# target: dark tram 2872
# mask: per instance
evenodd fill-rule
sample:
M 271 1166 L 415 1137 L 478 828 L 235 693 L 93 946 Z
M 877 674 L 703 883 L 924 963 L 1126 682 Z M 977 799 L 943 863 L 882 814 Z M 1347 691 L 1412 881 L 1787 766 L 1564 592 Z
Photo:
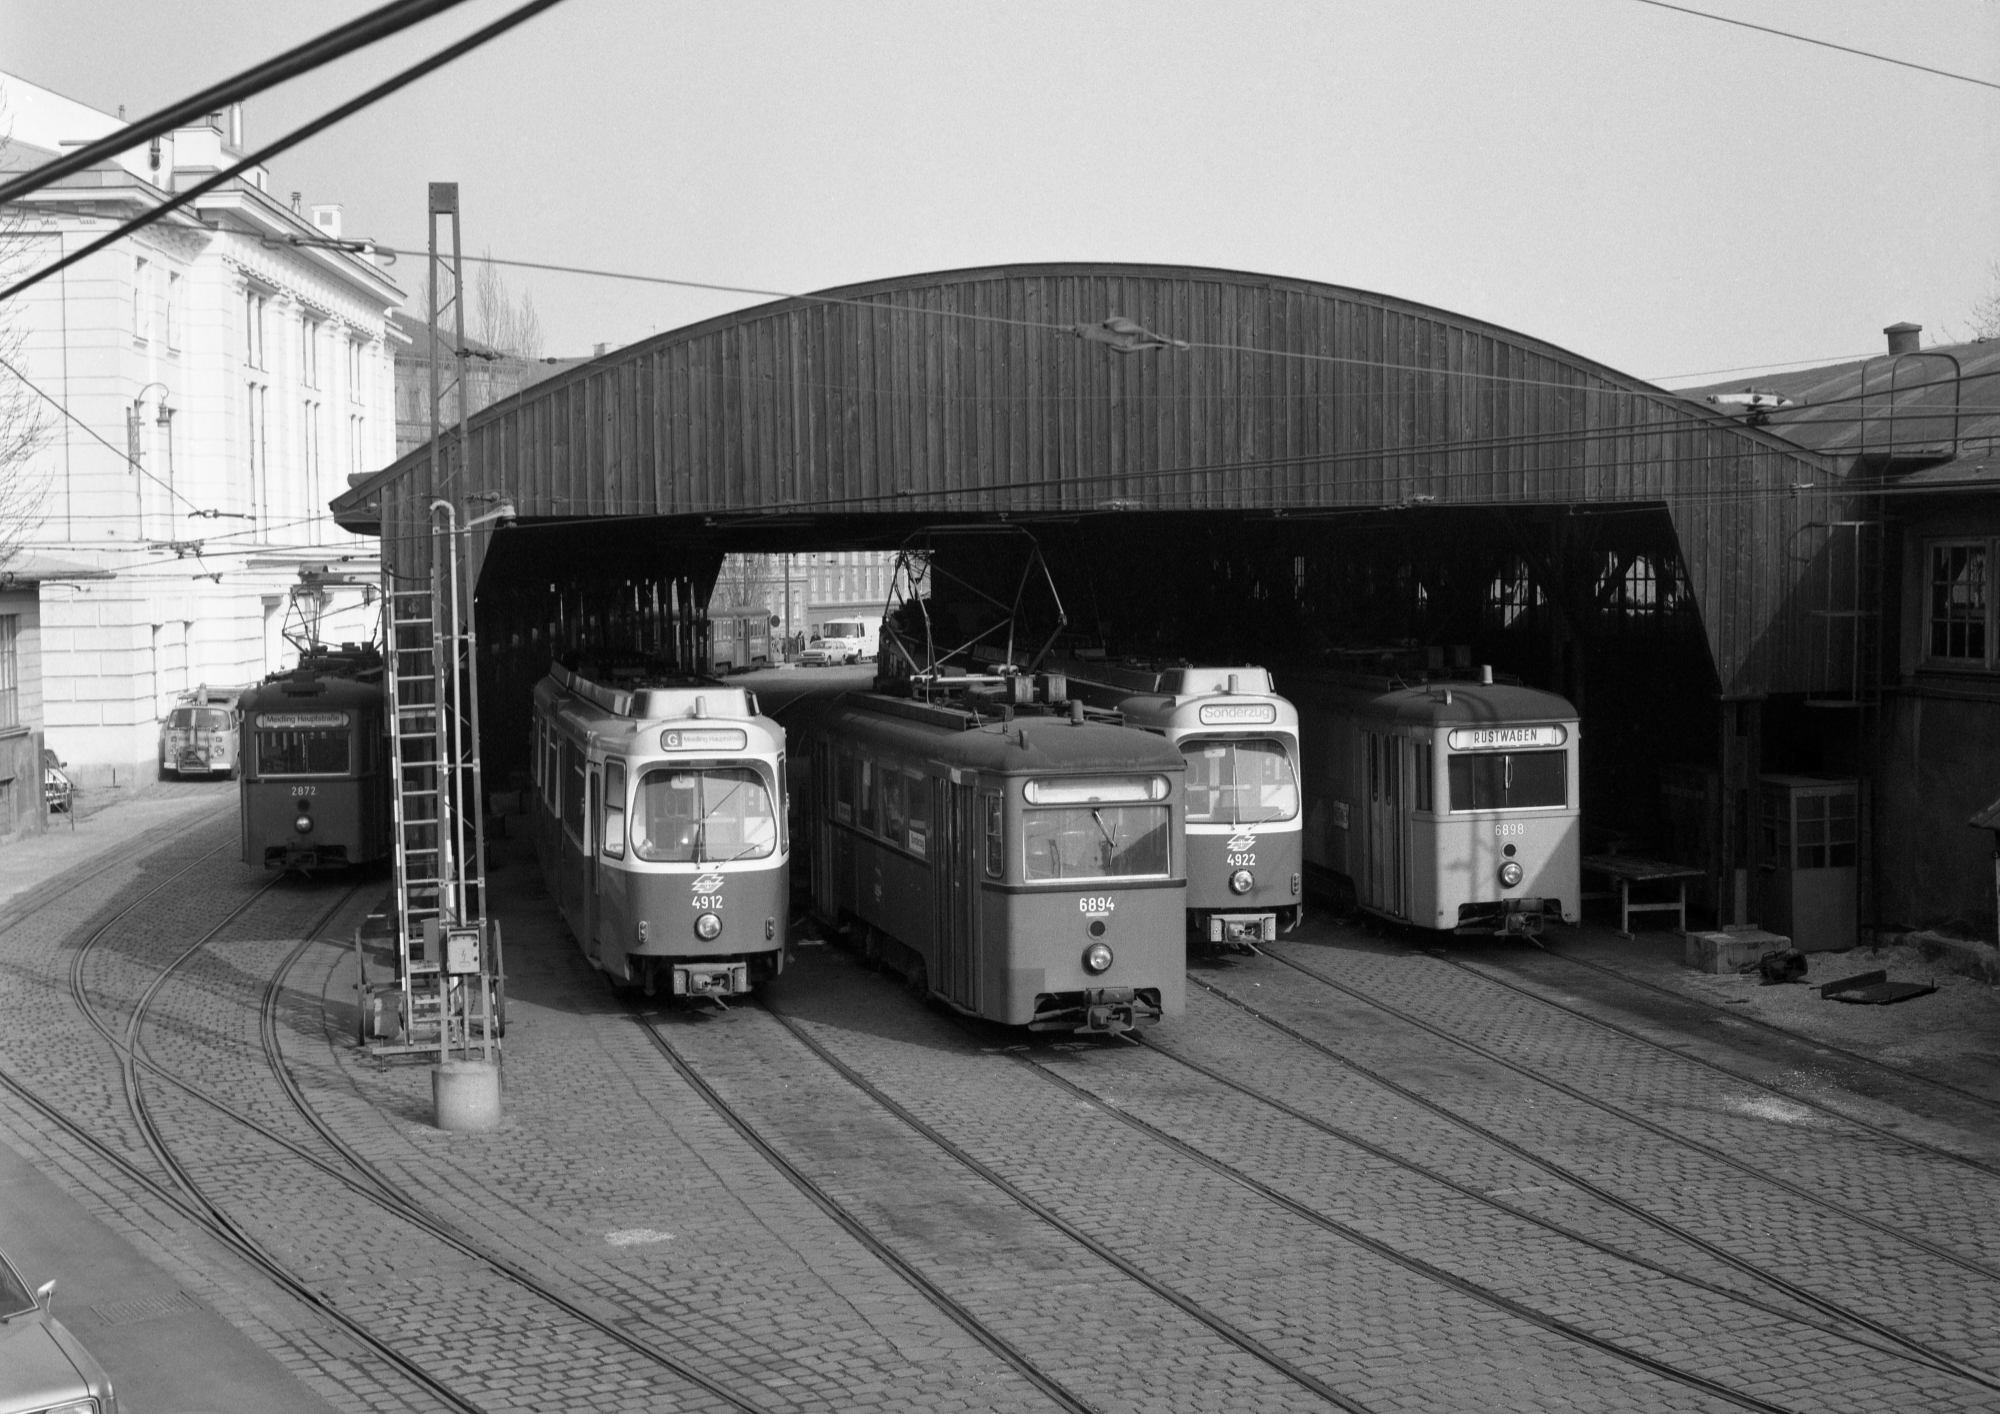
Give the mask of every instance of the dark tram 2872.
M 852 693 L 818 715 L 811 729 L 811 792 L 803 815 L 810 834 L 813 907 L 824 923 L 857 931 L 864 952 L 907 976 L 913 987 L 964 1013 L 1035 1030 L 1115 1033 L 1183 1011 L 1187 875 L 1182 753 L 1161 737 L 1086 716 L 1083 701 L 1049 704 L 1048 685 L 1062 680 L 1011 675 L 989 679 L 941 677 L 924 689 L 933 699 Z M 975 704 L 983 687 L 995 700 Z
M 243 862 L 301 873 L 359 865 L 382 858 L 392 850 L 392 810 L 381 657 L 373 646 L 348 644 L 307 653 L 296 669 L 273 676 L 241 696 L 240 790 Z

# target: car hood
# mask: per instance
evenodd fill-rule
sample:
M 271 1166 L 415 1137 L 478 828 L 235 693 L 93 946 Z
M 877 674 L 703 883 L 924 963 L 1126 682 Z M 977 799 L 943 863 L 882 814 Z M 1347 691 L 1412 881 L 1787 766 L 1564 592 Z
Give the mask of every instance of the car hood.
M 24 1315 L 0 1326 L 0 1414 L 39 1409 L 88 1396 L 90 1392 L 86 1380 L 68 1357 L 43 1319 Z

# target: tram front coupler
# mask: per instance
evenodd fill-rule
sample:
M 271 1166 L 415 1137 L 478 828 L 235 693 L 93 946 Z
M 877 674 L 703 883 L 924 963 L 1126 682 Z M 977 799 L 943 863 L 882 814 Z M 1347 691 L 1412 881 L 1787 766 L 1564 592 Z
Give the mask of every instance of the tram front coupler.
M 1279 929 L 1277 912 L 1273 911 L 1236 913 L 1216 912 L 1207 914 L 1200 925 L 1199 936 L 1210 950 L 1255 955 L 1259 945 L 1276 941 Z

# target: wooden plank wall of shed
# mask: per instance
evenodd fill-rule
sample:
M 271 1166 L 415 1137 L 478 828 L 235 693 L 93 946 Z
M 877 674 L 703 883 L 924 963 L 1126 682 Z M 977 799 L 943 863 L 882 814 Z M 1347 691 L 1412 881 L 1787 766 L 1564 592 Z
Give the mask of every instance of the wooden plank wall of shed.
M 470 470 L 451 487 L 509 493 L 525 518 L 773 511 L 1087 512 L 1112 499 L 1153 508 L 1330 510 L 1404 504 L 1666 503 L 1673 514 L 1725 691 L 1803 687 L 1813 554 L 1805 528 L 1833 517 L 1828 490 L 1788 491 L 1830 480 L 1822 466 L 1721 418 L 1531 341 L 1435 311 L 1300 282 L 1085 269 L 890 283 L 840 304 L 790 301 L 659 337 L 531 389 L 475 418 Z M 1124 355 L 1068 331 L 1118 313 L 1194 347 Z M 422 531 L 425 494 L 412 484 L 385 495 L 385 521 Z

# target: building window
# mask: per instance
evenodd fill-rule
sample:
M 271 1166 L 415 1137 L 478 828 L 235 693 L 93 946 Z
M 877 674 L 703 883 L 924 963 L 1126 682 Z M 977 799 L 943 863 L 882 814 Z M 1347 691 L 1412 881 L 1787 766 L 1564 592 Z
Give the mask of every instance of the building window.
M 303 408 L 302 427 L 303 443 L 302 448 L 303 468 L 311 530 L 308 540 L 318 543 L 320 515 L 325 501 L 321 484 L 322 473 L 320 403 L 308 399 Z
M 167 278 L 165 313 L 165 336 L 169 350 L 178 351 L 181 346 L 181 276 L 169 271 Z
M 262 491 L 268 468 L 266 387 L 253 382 L 247 385 L 246 401 L 247 413 L 247 462 L 252 515 L 260 521 L 267 512 Z
M 319 384 L 319 350 L 321 327 L 320 322 L 304 317 L 301 322 L 301 383 L 305 388 L 317 388 Z
M 349 340 L 346 345 L 347 351 L 347 392 L 350 401 L 358 402 L 362 400 L 363 366 L 363 346 L 359 341 Z
M 18 644 L 19 614 L 0 615 L 0 730 L 20 726 L 18 680 Z
M 1993 637 L 1990 622 L 1992 596 L 1988 580 L 1992 558 L 1992 541 L 1936 541 L 1928 546 L 1927 656 L 1935 663 L 1963 666 L 1989 667 L 1992 662 Z
M 151 336 L 150 303 L 148 299 L 148 287 L 151 276 L 149 260 L 139 256 L 135 261 L 132 294 L 132 332 L 136 341 L 147 342 Z
M 359 415 L 350 415 L 349 420 L 350 474 L 359 475 L 364 471 L 364 443 L 365 423 L 364 418 Z
M 246 363 L 249 368 L 261 370 L 265 368 L 265 324 L 266 297 L 255 291 L 246 291 L 245 302 Z

